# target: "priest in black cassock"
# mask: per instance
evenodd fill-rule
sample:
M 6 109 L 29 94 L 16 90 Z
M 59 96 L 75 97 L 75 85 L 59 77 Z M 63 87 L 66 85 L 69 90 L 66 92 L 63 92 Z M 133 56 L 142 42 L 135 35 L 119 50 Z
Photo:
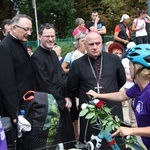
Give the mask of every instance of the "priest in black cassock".
M 59 62 L 58 58 L 56 54 L 52 49 L 54 45 L 56 40 L 55 31 L 54 27 L 50 24 L 48 23 L 44 23 L 39 29 L 39 35 L 40 45 L 36 50 L 31 57 L 32 60 L 35 67 L 36 73 L 36 77 L 38 85 L 38 90 L 42 92 L 47 92 L 53 95 L 58 103 L 58 107 L 60 112 L 60 125 L 58 128 L 58 133 L 56 137 L 55 142 L 54 144 L 63 143 L 69 142 L 75 140 L 74 131 L 72 122 L 69 110 L 70 109 L 72 104 L 71 102 L 70 95 L 67 90 L 66 85 L 66 75 L 61 66 Z M 73 147 L 73 143 L 68 143 L 70 144 L 64 144 L 65 148 L 71 148 Z
M 74 96 L 79 97 L 79 108 L 80 110 L 82 104 L 87 102 L 90 100 L 88 96 L 87 97 L 86 92 L 92 89 L 99 93 L 108 93 L 117 91 L 123 86 L 126 81 L 126 79 L 124 69 L 118 56 L 104 52 L 102 50 L 102 39 L 100 35 L 96 32 L 91 32 L 86 35 L 84 42 L 87 53 L 87 54 L 72 63 L 72 66 L 69 73 L 68 79 L 68 83 L 67 85 L 68 89 Z M 80 136 L 79 138 L 80 142 L 84 142 L 89 141 L 92 134 L 96 134 L 100 131 L 94 129 L 91 125 L 87 123 L 87 119 L 86 121 L 83 116 L 80 119 Z M 118 115 L 120 119 L 124 120 L 123 119 L 122 105 L 121 103 L 109 101 L 105 100 L 107 106 L 110 108 L 114 107 L 113 111 L 112 112 L 113 115 Z M 109 149 L 109 147 L 106 143 L 102 145 L 102 150 L 105 149 L 105 150 Z M 88 124 L 88 128 L 86 128 L 87 124 Z
M 0 44 L 0 72 L 1 70 L 0 77 L 0 93 L 1 97 L 0 102 L 0 116 L 3 117 L 10 117 L 13 123 L 13 126 L 11 135 L 12 135 L 11 139 L 7 140 L 8 145 L 13 144 L 12 142 L 16 139 L 17 135 L 16 134 L 17 113 L 17 109 L 22 98 L 25 93 L 29 90 L 35 90 L 35 80 L 34 71 L 31 62 L 29 54 L 28 54 L 26 46 L 23 44 L 29 39 L 27 38 L 31 35 L 32 29 L 32 19 L 28 16 L 24 14 L 17 14 L 12 18 L 10 26 L 11 26 L 10 33 L 4 38 Z

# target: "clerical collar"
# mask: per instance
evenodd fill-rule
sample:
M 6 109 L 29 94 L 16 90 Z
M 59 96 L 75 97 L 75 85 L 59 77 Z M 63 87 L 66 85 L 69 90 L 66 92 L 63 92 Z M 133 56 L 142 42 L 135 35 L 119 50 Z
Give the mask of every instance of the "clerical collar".
M 48 51 L 51 51 L 53 49 L 48 49 L 44 48 L 40 43 L 40 46 L 44 49 Z
M 88 57 L 92 60 L 97 60 L 101 58 L 101 55 L 100 55 L 96 58 L 94 58 L 88 55 Z
M 14 38 L 18 40 L 19 39 L 10 32 L 9 34 L 14 37 Z

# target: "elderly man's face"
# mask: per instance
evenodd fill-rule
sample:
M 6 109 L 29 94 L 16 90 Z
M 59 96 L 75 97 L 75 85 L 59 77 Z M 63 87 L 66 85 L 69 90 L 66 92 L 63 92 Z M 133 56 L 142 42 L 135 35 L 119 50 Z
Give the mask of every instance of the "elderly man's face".
M 21 41 L 27 41 L 29 36 L 31 35 L 32 31 L 32 23 L 29 19 L 25 18 L 20 18 L 20 19 L 17 25 L 15 25 L 11 28 L 13 28 L 12 31 L 13 35 L 18 39 Z
M 98 33 L 94 32 L 92 33 L 90 33 L 86 35 L 84 43 L 85 43 L 85 48 L 89 56 L 94 57 L 92 58 L 96 58 L 101 54 L 102 50 L 102 39 L 100 35 Z

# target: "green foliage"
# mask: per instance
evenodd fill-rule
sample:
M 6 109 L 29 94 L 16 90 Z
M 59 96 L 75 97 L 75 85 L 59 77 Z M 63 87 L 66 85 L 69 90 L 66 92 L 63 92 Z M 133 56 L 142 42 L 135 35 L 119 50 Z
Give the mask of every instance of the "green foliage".
M 89 0 L 85 0 L 81 1 L 77 0 L 75 2 L 75 7 L 77 11 L 76 13 L 76 17 L 80 17 L 84 18 L 85 21 L 86 19 L 86 23 L 87 25 L 90 20 L 91 22 L 91 14 L 92 10 L 97 10 L 102 21 L 105 23 L 108 35 L 113 34 L 115 25 L 118 24 L 123 13 L 124 14 L 129 14 L 131 17 L 131 22 L 130 22 L 132 25 L 133 20 L 136 16 L 136 10 L 139 6 L 140 7 L 147 9 L 147 4 L 145 0 L 125 0 L 127 1 L 121 0 L 95 0 L 93 1 Z
M 57 1 L 51 0 L 35 0 L 36 2 L 37 10 L 38 26 L 39 26 L 43 23 L 48 22 L 53 23 L 56 29 L 57 33 L 57 37 L 62 38 L 71 37 L 72 32 L 75 27 L 75 20 L 78 16 L 79 17 L 83 18 L 86 22 L 87 23 L 92 20 L 91 19 L 91 11 L 94 9 L 98 11 L 101 19 L 105 24 L 107 29 L 107 35 L 112 35 L 114 30 L 115 25 L 119 22 L 122 15 L 122 14 L 126 13 L 130 15 L 131 17 L 131 22 L 130 22 L 132 25 L 133 20 L 136 16 L 136 10 L 139 6 L 140 7 L 147 9 L 147 1 L 143 0 L 89 0 L 81 0 L 83 1 L 77 0 L 55 0 Z M 33 27 L 34 31 L 31 36 L 29 40 L 35 40 L 36 38 L 36 31 L 35 20 L 34 11 L 32 3 L 32 0 L 1 0 L 0 3 L 0 8 L 1 6 L 0 13 L 1 11 L 0 19 L 0 23 L 2 23 L 2 19 L 3 20 L 7 18 L 12 18 L 17 12 L 21 13 L 25 13 L 33 18 Z
M 84 110 L 80 112 L 80 117 L 81 117 L 85 116 L 88 112 L 88 109 L 82 109 Z
M 13 2 L 10 0 L 0 0 L 0 25 L 1 25 L 3 20 L 6 19 L 10 19 L 14 16 L 15 12 L 13 9 Z M 4 38 L 3 37 L 1 31 L 0 34 L 0 39 Z
M 63 57 L 69 52 L 73 51 L 74 49 L 73 43 L 72 42 L 64 41 L 65 42 L 60 42 L 57 44 L 61 47 L 62 51 L 62 55 Z
M 57 31 L 57 34 L 59 38 L 63 38 L 71 35 L 73 26 L 74 26 L 73 19 L 74 21 L 74 17 L 76 10 L 74 8 L 74 1 L 72 0 L 67 1 L 65 0 L 60 0 L 56 1 L 50 0 L 44 1 L 46 0 L 40 0 L 38 1 L 37 2 L 37 8 L 39 16 L 38 15 L 39 24 L 47 22 L 53 23 Z

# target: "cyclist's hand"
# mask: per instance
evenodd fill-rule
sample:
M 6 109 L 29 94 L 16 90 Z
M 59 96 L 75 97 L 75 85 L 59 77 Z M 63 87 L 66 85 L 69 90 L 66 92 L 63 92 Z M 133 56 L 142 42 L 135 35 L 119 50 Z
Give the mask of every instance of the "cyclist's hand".
M 118 135 L 124 137 L 122 136 L 132 135 L 133 134 L 132 129 L 133 128 L 123 127 L 122 126 L 118 128 L 118 130 L 111 135 L 113 137 Z
M 90 90 L 87 92 L 86 93 L 89 97 L 91 100 L 91 97 L 96 98 L 98 97 L 98 93 L 94 92 L 96 91 Z

